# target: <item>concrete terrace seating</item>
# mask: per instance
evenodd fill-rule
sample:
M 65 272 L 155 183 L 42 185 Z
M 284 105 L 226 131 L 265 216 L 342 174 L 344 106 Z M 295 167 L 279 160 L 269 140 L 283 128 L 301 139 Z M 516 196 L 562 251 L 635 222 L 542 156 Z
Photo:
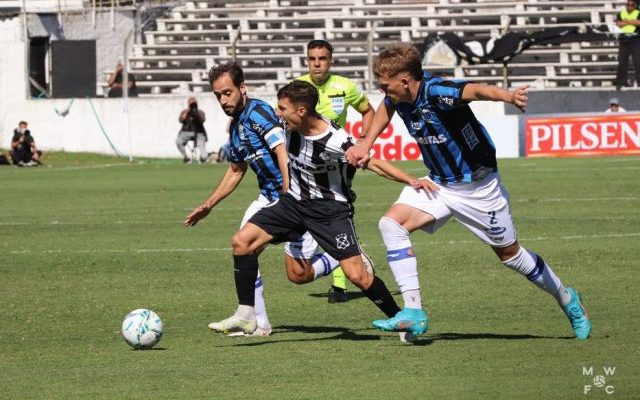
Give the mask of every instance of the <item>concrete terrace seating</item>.
M 522 0 L 518 1 L 404 0 L 209 0 L 205 1 L 189 1 L 172 9 L 167 18 L 157 19 L 157 30 L 145 32 L 146 43 L 135 46 L 131 62 L 131 72 L 135 74 L 141 95 L 156 95 L 194 91 L 208 91 L 207 72 L 213 65 L 234 60 L 244 68 L 250 91 L 273 91 L 295 77 L 305 73 L 305 44 L 312 39 L 327 39 L 334 45 L 334 71 L 356 80 L 367 89 L 375 90 L 377 86 L 369 87 L 369 70 L 367 52 L 367 37 L 372 36 L 374 55 L 394 40 L 411 41 L 418 45 L 429 35 L 452 31 L 466 40 L 483 40 L 498 37 L 508 25 L 510 31 L 528 31 L 556 27 L 582 27 L 588 24 L 612 23 L 616 14 L 625 4 L 619 0 Z M 600 43 L 580 43 L 542 48 L 534 47 L 515 57 L 509 64 L 510 85 L 531 81 L 542 87 L 612 87 L 617 63 L 617 42 L 613 39 Z M 456 66 L 427 66 L 432 71 L 481 82 L 502 83 L 502 65 L 463 65 Z M 232 39 L 237 35 L 234 58 L 232 52 Z

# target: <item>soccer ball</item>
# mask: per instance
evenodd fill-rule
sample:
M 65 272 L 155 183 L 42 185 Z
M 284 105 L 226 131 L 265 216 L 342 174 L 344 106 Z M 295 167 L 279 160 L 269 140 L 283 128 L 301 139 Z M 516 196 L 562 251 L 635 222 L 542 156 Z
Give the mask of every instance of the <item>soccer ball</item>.
M 122 328 L 122 335 L 126 343 L 135 349 L 149 349 L 159 342 L 163 333 L 163 324 L 159 316 L 153 311 L 146 309 L 136 309 L 127 314 L 123 319 Z

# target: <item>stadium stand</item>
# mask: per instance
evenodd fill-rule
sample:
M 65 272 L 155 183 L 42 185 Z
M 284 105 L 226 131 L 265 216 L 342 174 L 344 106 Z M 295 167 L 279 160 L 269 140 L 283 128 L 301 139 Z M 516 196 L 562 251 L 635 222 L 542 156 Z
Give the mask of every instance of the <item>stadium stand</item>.
M 348 76 L 361 84 L 367 90 L 377 89 L 369 76 L 367 41 L 371 37 L 374 55 L 393 40 L 410 41 L 421 47 L 428 36 L 452 31 L 465 42 L 482 41 L 498 37 L 507 30 L 514 32 L 527 32 L 544 29 L 611 24 L 624 2 L 619 0 L 528 0 L 524 1 L 388 0 L 266 0 L 260 1 L 240 0 L 210 1 L 188 1 L 171 9 L 165 16 L 156 20 L 155 29 L 144 32 L 144 43 L 136 45 L 130 59 L 131 72 L 135 74 L 141 96 L 206 91 L 208 69 L 215 64 L 235 60 L 243 67 L 251 91 L 272 91 L 296 76 L 306 73 L 304 47 L 307 41 L 316 38 L 329 39 L 335 47 L 335 72 Z M 546 47 L 533 47 L 514 57 L 508 64 L 509 86 L 528 83 L 542 89 L 566 89 L 584 87 L 612 89 L 617 63 L 617 43 L 612 35 L 609 41 L 568 43 Z M 454 54 L 448 65 L 425 64 L 425 68 L 434 72 L 476 81 L 504 85 L 504 68 L 502 64 L 471 64 L 463 60 L 458 62 Z

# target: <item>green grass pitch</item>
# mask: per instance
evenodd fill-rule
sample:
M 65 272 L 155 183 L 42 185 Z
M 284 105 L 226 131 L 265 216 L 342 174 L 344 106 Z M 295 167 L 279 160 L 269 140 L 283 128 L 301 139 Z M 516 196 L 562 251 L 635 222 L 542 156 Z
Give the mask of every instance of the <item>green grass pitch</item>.
M 500 161 L 502 178 L 512 197 L 512 208 L 521 244 L 542 254 L 566 284 L 578 288 L 593 319 L 592 338 L 583 343 L 573 339 L 569 324 L 554 300 L 499 263 L 491 251 L 453 220 L 435 235 L 416 233 L 412 237 L 418 260 L 424 301 L 430 316 L 430 331 L 414 346 L 401 345 L 396 335 L 371 329 L 370 321 L 382 315 L 350 286 L 351 302 L 335 305 L 327 304 L 328 278 L 300 287 L 286 281 L 281 246 L 271 246 L 261 257 L 268 307 L 275 334 L 266 338 L 230 338 L 207 331 L 207 323 L 231 315 L 236 303 L 229 242 L 247 205 L 257 196 L 256 179 L 250 171 L 237 191 L 194 228 L 182 227 L 184 216 L 210 194 L 226 165 L 182 165 L 176 161 L 144 160 L 129 164 L 124 160 L 92 155 L 49 154 L 44 168 L 0 168 L 0 251 L 0 399 L 570 399 L 597 398 L 638 399 L 640 388 L 638 289 L 640 285 L 640 157 L 579 159 L 520 159 Z M 401 304 L 376 225 L 379 218 L 399 194 L 401 186 L 364 171 L 356 175 L 356 225 L 365 248 L 377 263 L 377 270 Z M 154 351 L 133 351 L 120 338 L 121 319 L 128 311 L 141 307 L 154 309 L 165 322 L 164 336 Z M 420 163 L 397 163 L 400 167 L 417 175 L 425 173 Z M 605 384 L 595 381 L 595 375 L 604 375 Z

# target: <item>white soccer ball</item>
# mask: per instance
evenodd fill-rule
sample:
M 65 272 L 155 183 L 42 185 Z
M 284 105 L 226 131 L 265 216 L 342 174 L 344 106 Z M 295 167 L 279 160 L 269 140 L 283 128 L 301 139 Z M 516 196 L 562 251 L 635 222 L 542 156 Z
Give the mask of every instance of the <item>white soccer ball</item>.
M 122 328 L 122 335 L 126 343 L 135 349 L 149 349 L 159 342 L 163 333 L 163 324 L 159 316 L 153 311 L 146 309 L 136 309 L 127 314 L 123 319 Z

